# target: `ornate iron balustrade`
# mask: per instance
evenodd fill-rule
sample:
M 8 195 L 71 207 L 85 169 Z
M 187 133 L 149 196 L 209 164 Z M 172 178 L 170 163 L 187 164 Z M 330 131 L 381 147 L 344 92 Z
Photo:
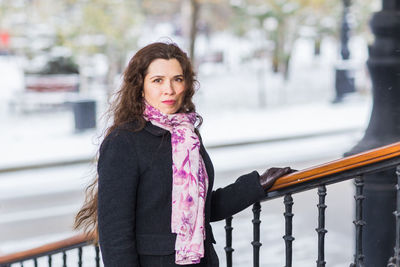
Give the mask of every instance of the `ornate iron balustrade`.
M 356 217 L 354 222 L 356 230 L 354 262 L 349 267 L 359 267 L 364 266 L 364 258 L 362 244 L 362 234 L 364 225 L 369 222 L 363 221 L 362 206 L 364 198 L 363 193 L 363 175 L 371 173 L 396 168 L 397 182 L 397 209 L 394 213 L 396 220 L 396 241 L 393 258 L 388 259 L 388 267 L 400 266 L 400 142 L 393 144 L 310 168 L 280 178 L 269 191 L 263 201 L 283 197 L 285 222 L 285 233 L 283 237 L 285 244 L 286 267 L 292 267 L 292 244 L 294 240 L 292 220 L 293 214 L 292 210 L 293 202 L 292 194 L 317 188 L 318 202 L 318 228 L 316 229 L 318 241 L 318 256 L 316 263 L 318 267 L 326 266 L 325 255 L 325 235 L 327 231 L 325 227 L 325 211 L 327 207 L 324 200 L 327 193 L 326 186 L 332 184 L 351 179 L 355 179 L 356 191 L 355 199 L 356 205 Z M 92 246 L 95 251 L 94 260 L 96 267 L 100 266 L 100 255 L 98 246 L 93 245 L 93 236 L 78 235 L 71 238 L 29 250 L 0 257 L 0 267 L 22 266 L 30 264 L 37 267 L 39 258 L 47 258 L 47 266 L 53 266 L 53 255 L 62 254 L 62 267 L 67 267 L 67 252 L 77 249 L 78 255 L 76 265 L 81 267 L 83 263 L 83 247 Z M 260 248 L 262 244 L 260 240 L 260 222 L 261 204 L 256 202 L 253 206 L 253 240 L 251 244 L 253 248 L 253 267 L 260 267 Z M 226 220 L 226 245 L 225 249 L 227 266 L 233 267 L 232 255 L 234 251 L 232 244 L 232 217 Z
M 77 262 L 72 266 L 77 266 L 82 267 L 85 256 L 83 251 L 85 247 L 91 246 L 94 251 L 94 258 L 91 260 L 96 263 L 90 266 L 100 267 L 100 251 L 98 246 L 93 243 L 93 237 L 90 235 L 85 235 L 81 234 L 67 239 L 52 243 L 29 250 L 0 257 L 0 267 L 5 267 L 18 266 L 22 267 L 27 266 L 35 266 L 33 267 L 45 266 L 39 263 L 45 261 L 46 266 L 52 267 L 53 266 L 58 266 L 67 267 L 68 253 L 74 251 L 78 254 L 74 259 Z M 55 256 L 61 256 L 61 263 L 53 261 Z
M 324 203 L 327 192 L 326 186 L 332 184 L 351 179 L 354 179 L 356 187 L 356 193 L 355 197 L 356 207 L 356 217 L 353 222 L 355 226 L 355 247 L 354 262 L 350 264 L 350 267 L 360 267 L 364 266 L 364 257 L 362 245 L 362 236 L 363 228 L 366 223 L 363 219 L 362 208 L 364 198 L 363 193 L 363 178 L 365 174 L 391 169 L 396 169 L 397 181 L 397 209 L 394 213 L 396 220 L 396 243 L 394 249 L 394 254 L 392 258 L 388 259 L 388 267 L 400 267 L 400 142 L 394 144 L 379 148 L 304 170 L 285 176 L 278 180 L 267 194 L 263 201 L 267 201 L 276 198 L 283 197 L 283 201 L 285 208 L 284 216 L 285 218 L 285 233 L 283 237 L 285 244 L 285 267 L 292 267 L 292 242 L 294 241 L 292 219 L 293 215 L 292 210 L 293 201 L 292 194 L 312 189 L 317 188 L 318 202 L 317 206 L 318 210 L 318 228 L 316 229 L 318 242 L 318 256 L 316 260 L 317 267 L 322 267 L 326 266 L 325 255 L 325 235 L 328 231 L 325 228 L 325 210 L 328 206 Z M 260 217 L 261 207 L 259 202 L 253 205 L 253 257 L 253 267 L 259 267 L 260 255 L 259 256 L 260 238 Z M 232 246 L 232 217 L 226 220 L 226 229 L 229 229 L 229 234 L 226 235 L 226 245 L 225 249 L 226 253 L 227 267 L 233 267 L 232 254 L 234 250 Z

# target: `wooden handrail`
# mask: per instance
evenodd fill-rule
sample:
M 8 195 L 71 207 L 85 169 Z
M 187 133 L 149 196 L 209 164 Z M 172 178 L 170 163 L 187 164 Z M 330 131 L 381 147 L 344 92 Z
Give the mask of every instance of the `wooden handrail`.
M 400 156 L 400 141 L 392 144 L 374 149 L 347 157 L 312 167 L 287 175 L 278 179 L 269 191 L 273 191 L 291 186 L 302 183 L 325 176 L 330 175 L 375 163 Z
M 375 163 L 400 156 L 400 142 L 392 144 L 340 159 L 305 169 L 285 176 L 276 181 L 273 187 L 268 191 L 273 191 L 298 184 L 329 175 L 336 174 L 341 172 Z M 59 250 L 86 242 L 91 242 L 95 239 L 93 234 L 88 235 L 80 234 L 70 238 L 48 244 L 32 249 L 7 255 L 3 256 L 0 256 L 0 264 L 8 262 L 12 262 L 36 256 L 37 255 Z
M 94 240 L 94 236 L 91 234 L 88 235 L 84 234 L 79 234 L 69 238 L 54 242 L 41 246 L 31 249 L 2 256 L 0 256 L 0 264 L 8 263 L 9 262 L 13 262 L 33 257 L 37 255 L 48 253 L 54 251 L 60 250 L 67 247 L 71 247 L 83 243 L 89 243 Z

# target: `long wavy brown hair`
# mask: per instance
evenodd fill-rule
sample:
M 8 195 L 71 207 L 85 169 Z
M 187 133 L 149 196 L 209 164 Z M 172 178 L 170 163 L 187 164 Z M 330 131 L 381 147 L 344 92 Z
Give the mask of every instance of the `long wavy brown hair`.
M 112 120 L 112 124 L 105 132 L 105 137 L 121 125 L 125 125 L 129 122 L 136 122 L 128 125 L 134 125 L 133 131 L 140 131 L 145 125 L 145 121 L 142 115 L 144 110 L 143 86 L 145 77 L 149 66 L 154 59 L 176 59 L 180 64 L 183 71 L 185 86 L 185 93 L 182 105 L 178 111 L 182 113 L 196 112 L 195 105 L 191 100 L 197 88 L 198 83 L 190 61 L 186 53 L 181 50 L 176 44 L 157 42 L 146 46 L 139 50 L 131 59 L 123 74 L 123 79 L 121 87 L 115 94 L 112 102 L 106 114 L 108 118 Z M 85 233 L 94 237 L 96 243 L 98 240 L 97 222 L 98 180 L 97 174 L 95 180 L 85 189 L 85 200 L 83 206 L 77 214 L 75 218 L 74 229 L 82 229 Z M 201 116 L 197 114 L 197 121 L 196 134 L 202 122 Z

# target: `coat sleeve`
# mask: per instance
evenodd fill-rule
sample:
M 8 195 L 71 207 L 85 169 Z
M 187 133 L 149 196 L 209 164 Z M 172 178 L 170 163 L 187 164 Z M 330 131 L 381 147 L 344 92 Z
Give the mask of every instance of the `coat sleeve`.
M 233 183 L 223 188 L 220 188 L 212 192 L 211 201 L 211 222 L 221 220 L 229 217 L 239 212 L 258 201 L 259 201 L 265 196 L 265 192 L 260 183 L 259 179 L 259 175 L 257 171 L 250 172 L 251 173 L 241 176 Z
M 135 231 L 135 217 L 136 191 L 138 184 L 139 175 L 138 164 L 138 159 L 134 151 L 133 142 L 131 143 L 126 132 L 121 132 L 117 133 L 112 133 L 102 142 L 98 163 L 98 220 L 99 242 L 103 261 L 105 267 L 134 267 L 139 266 L 136 248 Z

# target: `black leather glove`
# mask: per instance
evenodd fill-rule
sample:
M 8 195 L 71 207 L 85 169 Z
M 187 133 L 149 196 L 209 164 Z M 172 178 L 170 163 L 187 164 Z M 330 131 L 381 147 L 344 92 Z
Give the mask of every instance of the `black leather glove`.
M 266 191 L 269 189 L 270 189 L 277 179 L 283 176 L 293 172 L 298 171 L 290 168 L 290 167 L 281 168 L 273 167 L 269 169 L 268 169 L 261 175 L 260 176 L 260 183 L 264 190 Z

